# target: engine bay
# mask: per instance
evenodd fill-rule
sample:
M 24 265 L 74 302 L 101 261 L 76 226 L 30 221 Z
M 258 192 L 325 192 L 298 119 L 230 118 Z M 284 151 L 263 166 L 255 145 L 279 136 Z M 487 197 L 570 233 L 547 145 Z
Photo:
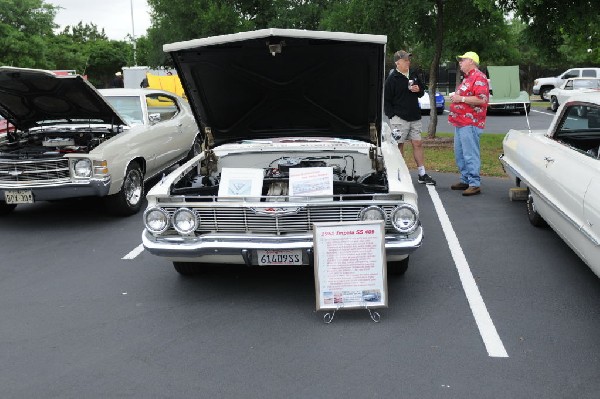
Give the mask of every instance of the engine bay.
M 63 129 L 50 129 L 26 132 L 9 132 L 0 142 L 0 158 L 9 159 L 36 159 L 61 156 L 68 153 L 88 153 L 102 143 L 117 134 L 108 129 L 92 129 L 86 128 L 84 129 L 65 130 Z
M 333 195 L 388 193 L 386 176 L 380 162 L 373 162 L 365 154 L 351 153 L 325 155 L 317 154 L 280 155 L 274 158 L 265 159 L 262 164 L 253 164 L 252 167 L 260 167 L 263 171 L 263 180 L 262 195 L 266 201 L 282 201 L 289 195 L 290 171 L 295 168 L 331 168 L 333 179 Z M 221 173 L 222 166 L 215 154 L 209 151 L 200 165 L 191 169 L 171 187 L 171 195 L 187 195 L 212 197 L 217 196 L 222 178 Z M 239 164 L 244 165 L 244 161 Z

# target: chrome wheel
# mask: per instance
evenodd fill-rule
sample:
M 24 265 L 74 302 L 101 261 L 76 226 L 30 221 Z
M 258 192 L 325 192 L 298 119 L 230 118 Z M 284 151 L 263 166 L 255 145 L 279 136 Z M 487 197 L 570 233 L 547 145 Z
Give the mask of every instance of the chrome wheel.
M 123 185 L 124 196 L 127 203 L 130 207 L 134 207 L 139 204 L 142 198 L 143 192 L 143 178 L 141 172 L 138 168 L 134 168 L 129 170 Z
M 118 193 L 106 197 L 106 204 L 109 211 L 117 215 L 125 216 L 132 215 L 138 212 L 141 208 L 144 191 L 144 186 L 143 173 L 140 165 L 136 162 L 132 162 L 127 168 L 121 189 Z

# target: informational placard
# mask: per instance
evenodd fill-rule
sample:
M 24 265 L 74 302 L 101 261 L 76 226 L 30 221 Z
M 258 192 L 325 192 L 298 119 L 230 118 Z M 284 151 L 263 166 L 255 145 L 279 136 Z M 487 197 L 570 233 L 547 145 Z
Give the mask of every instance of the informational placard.
M 221 172 L 221 178 L 219 186 L 218 195 L 220 197 L 247 197 L 250 199 L 258 200 L 262 193 L 262 186 L 264 173 L 262 169 L 254 168 L 223 168 Z
M 383 221 L 324 223 L 314 223 L 314 232 L 316 304 L 317 310 L 328 309 L 339 309 L 387 307 L 387 288 L 385 248 L 385 233 Z
M 309 168 L 293 168 L 289 169 L 289 192 L 290 196 L 310 196 L 333 195 L 333 169 L 330 167 L 311 167 Z

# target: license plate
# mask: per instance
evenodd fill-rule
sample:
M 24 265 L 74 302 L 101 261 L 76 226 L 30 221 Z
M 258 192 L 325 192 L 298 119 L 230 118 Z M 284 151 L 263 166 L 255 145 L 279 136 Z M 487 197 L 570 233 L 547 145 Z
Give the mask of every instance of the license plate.
M 5 196 L 5 202 L 8 204 L 19 204 L 32 203 L 34 202 L 32 192 L 29 190 L 13 190 L 4 192 Z
M 302 265 L 302 250 L 257 250 L 257 258 L 259 266 L 276 265 Z

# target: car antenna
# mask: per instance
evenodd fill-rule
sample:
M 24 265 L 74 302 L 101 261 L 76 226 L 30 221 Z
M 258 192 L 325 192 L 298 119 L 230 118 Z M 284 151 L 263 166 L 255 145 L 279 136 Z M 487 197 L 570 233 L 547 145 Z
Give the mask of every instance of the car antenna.
M 524 109 L 525 111 L 525 115 L 527 123 L 528 129 L 528 133 L 531 134 L 532 132 L 529 119 L 528 116 L 529 114 L 527 108 L 526 103 L 523 103 Z

